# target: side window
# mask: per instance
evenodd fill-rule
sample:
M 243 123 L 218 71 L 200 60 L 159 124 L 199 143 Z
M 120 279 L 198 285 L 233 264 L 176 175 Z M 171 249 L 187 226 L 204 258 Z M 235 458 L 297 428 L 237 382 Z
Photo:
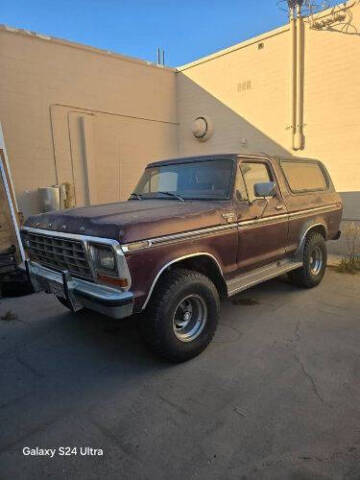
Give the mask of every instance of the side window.
M 292 192 L 297 193 L 312 191 L 325 191 L 328 187 L 327 181 L 321 168 L 317 162 L 286 161 L 282 161 L 281 166 Z
M 272 181 L 272 179 L 269 171 L 267 165 L 263 163 L 243 162 L 240 166 L 246 186 L 249 201 L 252 202 L 255 198 L 254 185 L 257 183 L 264 183 Z

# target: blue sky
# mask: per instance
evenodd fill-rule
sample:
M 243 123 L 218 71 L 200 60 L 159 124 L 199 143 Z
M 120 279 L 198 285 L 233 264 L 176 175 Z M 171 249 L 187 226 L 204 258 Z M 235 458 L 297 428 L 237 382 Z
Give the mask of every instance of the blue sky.
M 140 58 L 155 62 L 157 46 L 165 50 L 165 64 L 172 66 L 178 66 L 219 50 L 281 25 L 287 21 L 287 15 L 278 8 L 278 0 L 0 0 L 0 22 L 14 27 L 22 28 Z M 341 3 L 335 0 L 331 3 Z

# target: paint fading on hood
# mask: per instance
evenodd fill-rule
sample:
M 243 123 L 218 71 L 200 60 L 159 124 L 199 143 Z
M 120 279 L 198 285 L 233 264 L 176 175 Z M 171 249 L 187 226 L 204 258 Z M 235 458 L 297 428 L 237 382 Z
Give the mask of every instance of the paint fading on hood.
M 134 200 L 72 209 L 46 213 L 29 217 L 26 222 L 26 226 L 56 231 L 108 238 L 112 238 L 125 243 L 198 229 L 227 223 L 220 213 L 231 210 L 231 203 L 227 201 L 189 201 L 181 202 L 177 200 L 159 199 L 155 200 Z

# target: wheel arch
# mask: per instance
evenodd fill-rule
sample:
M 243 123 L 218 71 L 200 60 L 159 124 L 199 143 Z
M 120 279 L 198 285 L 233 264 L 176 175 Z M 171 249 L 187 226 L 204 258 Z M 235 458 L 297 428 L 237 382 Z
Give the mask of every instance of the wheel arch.
M 307 237 L 310 233 L 315 232 L 319 233 L 323 236 L 325 241 L 327 240 L 328 236 L 328 231 L 327 227 L 325 223 L 321 221 L 317 222 L 313 221 L 315 222 L 308 223 L 305 225 L 301 233 L 299 244 L 296 254 L 297 258 L 302 258 L 303 251 Z
M 142 311 L 146 308 L 163 274 L 171 268 L 178 268 L 180 267 L 200 272 L 209 278 L 213 282 L 219 293 L 220 297 L 224 297 L 227 296 L 227 289 L 221 266 L 215 256 L 207 252 L 199 252 L 178 257 L 168 262 L 159 270 L 152 283 L 145 301 L 142 307 Z

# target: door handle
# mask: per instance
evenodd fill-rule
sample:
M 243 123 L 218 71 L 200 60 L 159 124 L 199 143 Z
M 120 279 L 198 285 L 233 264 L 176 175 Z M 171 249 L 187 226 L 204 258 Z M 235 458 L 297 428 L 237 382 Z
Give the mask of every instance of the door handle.
M 284 209 L 284 205 L 278 205 L 274 208 L 277 210 L 281 210 Z

